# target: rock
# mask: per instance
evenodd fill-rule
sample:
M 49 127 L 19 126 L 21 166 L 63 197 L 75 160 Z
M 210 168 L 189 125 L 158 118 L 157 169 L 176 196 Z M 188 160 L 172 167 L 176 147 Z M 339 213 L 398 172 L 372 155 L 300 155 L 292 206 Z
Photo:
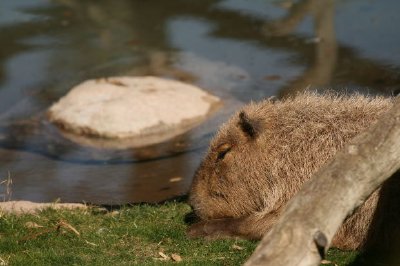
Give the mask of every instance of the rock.
M 87 207 L 86 205 L 78 203 L 38 203 L 27 201 L 7 201 L 5 202 L 0 202 L 0 212 L 19 214 L 28 213 L 35 213 L 38 211 L 48 208 L 61 209 L 59 208 L 72 209 L 86 209 Z
M 153 77 L 112 77 L 86 81 L 73 88 L 68 94 L 52 105 L 48 112 L 49 120 L 66 130 L 66 137 L 83 145 L 95 146 L 96 138 L 87 138 L 82 136 L 98 137 L 111 140 L 108 144 L 102 144 L 103 148 L 111 148 L 114 144 L 118 149 L 118 141 L 128 139 L 132 147 L 138 147 L 158 143 L 183 133 L 197 125 L 209 116 L 220 104 L 220 99 L 192 85 L 176 81 Z M 122 145 L 125 149 L 127 145 Z

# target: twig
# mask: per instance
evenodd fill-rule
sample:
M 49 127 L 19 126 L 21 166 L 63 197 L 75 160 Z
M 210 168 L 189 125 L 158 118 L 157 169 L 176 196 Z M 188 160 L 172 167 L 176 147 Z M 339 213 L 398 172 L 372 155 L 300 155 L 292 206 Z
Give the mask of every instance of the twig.
M 11 184 L 12 186 L 12 181 L 11 176 L 9 170 L 8 173 L 7 179 L 0 182 L 0 185 L 5 185 L 5 193 L 3 195 L 3 202 L 12 200 L 11 199 L 12 193 Z

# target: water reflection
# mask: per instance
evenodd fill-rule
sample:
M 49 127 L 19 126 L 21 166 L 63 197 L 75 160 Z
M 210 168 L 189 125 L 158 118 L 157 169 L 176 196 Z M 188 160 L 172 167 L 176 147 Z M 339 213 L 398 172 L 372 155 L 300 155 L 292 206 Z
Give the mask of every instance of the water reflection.
M 351 39 L 347 38 L 356 24 L 367 33 L 359 37 L 373 44 L 374 36 L 365 22 L 370 14 L 377 18 L 390 15 L 398 4 L 394 1 L 387 1 L 387 9 L 378 8 L 379 3 L 358 1 L 309 0 L 272 2 L 268 1 L 223 0 L 188 1 L 183 0 L 165 1 L 160 0 L 148 1 L 130 0 L 112 1 L 45 0 L 34 2 L 5 0 L 1 2 L 0 39 L 2 46 L 0 50 L 0 176 L 6 177 L 9 170 L 13 179 L 13 198 L 48 201 L 60 198 L 65 201 L 86 201 L 112 204 L 125 202 L 154 201 L 185 193 L 190 183 L 192 175 L 215 129 L 242 103 L 274 95 L 285 96 L 309 88 L 323 89 L 329 88 L 388 94 L 400 89 L 399 58 L 393 57 L 389 63 L 381 55 L 383 50 L 398 52 L 395 44 L 399 37 L 385 30 L 400 18 L 393 16 L 394 21 L 374 25 L 387 40 L 386 45 L 373 50 L 354 45 Z M 225 100 L 225 108 L 215 117 L 196 129 L 162 144 L 139 149 L 115 150 L 101 150 L 79 146 L 65 139 L 56 128 L 46 122 L 44 113 L 50 104 L 66 93 L 72 86 L 84 80 L 113 75 L 153 75 L 182 80 L 201 86 Z M 169 182 L 173 177 L 183 177 L 181 182 Z M 341 22 L 352 20 L 352 27 L 348 27 Z M 365 6 L 373 13 L 365 13 Z M 353 21 L 354 16 L 361 18 Z
M 337 44 L 334 27 L 334 22 L 335 0 L 329 0 L 324 1 L 314 0 L 304 0 L 295 4 L 288 10 L 288 14 L 284 17 L 275 21 L 268 23 L 265 27 L 265 34 L 272 36 L 286 36 L 294 32 L 297 26 L 304 20 L 307 15 L 311 15 L 313 19 L 314 29 L 314 37 L 307 41 L 314 46 L 315 51 L 313 57 L 313 61 L 302 75 L 292 80 L 278 92 L 282 96 L 305 90 L 311 87 L 324 88 L 330 85 L 337 61 Z

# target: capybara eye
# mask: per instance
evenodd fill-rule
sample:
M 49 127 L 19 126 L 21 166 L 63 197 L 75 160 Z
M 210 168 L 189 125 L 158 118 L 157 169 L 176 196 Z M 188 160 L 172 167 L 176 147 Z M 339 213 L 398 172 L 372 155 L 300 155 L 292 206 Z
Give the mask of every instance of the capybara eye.
M 224 159 L 225 155 L 231 150 L 231 145 L 229 144 L 224 144 L 220 145 L 217 149 L 218 154 L 217 156 L 217 160 L 221 160 Z
M 218 153 L 217 159 L 220 160 L 224 159 L 225 155 L 231 150 L 229 149 L 226 150 Z

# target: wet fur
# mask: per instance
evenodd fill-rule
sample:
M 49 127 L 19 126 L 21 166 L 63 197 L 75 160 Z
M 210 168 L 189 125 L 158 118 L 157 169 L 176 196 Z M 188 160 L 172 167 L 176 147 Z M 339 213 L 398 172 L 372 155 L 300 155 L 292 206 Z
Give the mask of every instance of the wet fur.
M 196 172 L 190 192 L 189 201 L 200 221 L 189 228 L 188 232 L 189 236 L 213 238 L 237 236 L 250 239 L 259 239 L 273 226 L 287 202 L 315 172 L 333 156 L 347 141 L 372 124 L 393 105 L 391 98 L 375 97 L 366 97 L 361 95 L 341 96 L 330 94 L 319 95 L 314 93 L 305 93 L 282 101 L 264 101 L 247 105 L 222 126 L 212 141 L 207 154 Z M 333 239 L 333 246 L 343 249 L 358 249 L 364 247 L 371 230 L 370 225 L 377 205 L 379 194 L 379 189 L 344 223 Z

